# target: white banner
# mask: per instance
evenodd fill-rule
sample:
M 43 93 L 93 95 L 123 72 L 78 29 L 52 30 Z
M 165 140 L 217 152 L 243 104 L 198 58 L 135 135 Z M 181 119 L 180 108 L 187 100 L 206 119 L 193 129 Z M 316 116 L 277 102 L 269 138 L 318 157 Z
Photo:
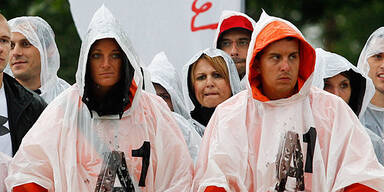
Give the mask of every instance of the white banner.
M 72 15 L 80 37 L 85 34 L 89 23 L 94 13 L 103 3 L 110 9 L 127 31 L 137 53 L 145 66 L 149 65 L 154 56 L 161 51 L 165 52 L 170 60 L 180 72 L 183 65 L 198 51 L 212 46 L 214 36 L 220 14 L 224 10 L 242 11 L 244 8 L 244 0 L 109 0 L 69 0 Z

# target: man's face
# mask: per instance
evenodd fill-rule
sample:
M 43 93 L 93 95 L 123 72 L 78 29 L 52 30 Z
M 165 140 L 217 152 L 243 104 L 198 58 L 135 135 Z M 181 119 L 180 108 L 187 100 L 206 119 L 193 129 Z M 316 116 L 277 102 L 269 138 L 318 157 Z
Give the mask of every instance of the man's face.
M 18 32 L 13 32 L 11 39 L 11 57 L 10 66 L 12 71 L 15 78 L 22 81 L 28 81 L 34 79 L 38 79 L 40 82 L 40 73 L 41 69 L 40 54 L 39 50 L 35 47 L 28 41 L 24 35 Z
M 11 47 L 10 38 L 11 38 L 11 34 L 8 26 L 6 21 L 0 19 L 0 73 L 3 72 L 3 71 L 7 64 L 9 60 L 9 55 Z
M 296 92 L 295 87 L 298 77 L 300 60 L 299 53 L 299 44 L 297 39 L 281 39 L 283 40 L 276 41 L 272 43 L 262 50 L 263 52 L 259 60 L 255 59 L 256 65 L 256 70 L 260 72 L 262 89 L 263 94 L 272 100 L 290 97 Z
M 223 33 L 220 43 L 219 41 L 219 48 L 221 49 L 231 56 L 235 63 L 240 79 L 242 79 L 246 72 L 246 60 L 249 43 L 251 38 L 251 34 L 250 32 L 246 30 L 237 29 L 233 29 Z
M 381 94 L 384 95 L 384 53 L 378 53 L 368 58 L 368 61 L 370 68 L 368 75 L 372 80 L 375 86 L 376 92 Z

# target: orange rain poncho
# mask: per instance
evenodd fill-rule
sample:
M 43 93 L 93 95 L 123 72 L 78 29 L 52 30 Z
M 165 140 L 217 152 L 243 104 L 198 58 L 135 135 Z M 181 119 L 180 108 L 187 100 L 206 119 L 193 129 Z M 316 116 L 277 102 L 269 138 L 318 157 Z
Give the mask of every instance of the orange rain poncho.
M 380 191 L 384 191 L 384 169 L 378 162 L 368 135 L 353 112 L 343 100 L 320 89 L 311 86 L 312 82 L 312 75 L 315 64 L 315 51 L 306 41 L 298 29 L 287 21 L 263 13 L 255 27 L 247 58 L 247 72 L 249 80 L 246 91 L 241 92 L 218 106 L 207 127 L 203 139 L 196 166 L 193 187 L 193 191 L 257 191 L 261 192 L 272 191 L 341 191 L 352 184 L 359 183 Z M 300 42 L 300 62 L 298 84 L 298 92 L 290 97 L 276 100 L 270 100 L 259 90 L 260 78 L 253 65 L 255 56 L 269 44 L 288 36 L 297 38 Z
M 95 14 L 89 26 L 87 35 L 82 44 L 75 84 L 60 95 L 45 110 L 32 128 L 24 138 L 19 150 L 9 166 L 9 175 L 5 180 L 8 190 L 15 189 L 26 190 L 37 185 L 49 191 L 69 192 L 82 191 L 110 191 L 114 190 L 158 192 L 169 191 L 188 191 L 191 185 L 193 172 L 193 164 L 182 134 L 168 107 L 159 97 L 141 90 L 143 82 L 140 70 L 140 63 L 126 34 L 108 9 L 102 6 Z M 130 82 L 129 103 L 122 114 L 100 116 L 94 111 L 89 109 L 82 99 L 84 92 L 88 53 L 92 44 L 97 40 L 106 38 L 114 38 L 130 61 L 124 63 L 126 69 L 128 64 L 134 69 L 133 78 Z M 125 74 L 125 78 L 131 75 Z

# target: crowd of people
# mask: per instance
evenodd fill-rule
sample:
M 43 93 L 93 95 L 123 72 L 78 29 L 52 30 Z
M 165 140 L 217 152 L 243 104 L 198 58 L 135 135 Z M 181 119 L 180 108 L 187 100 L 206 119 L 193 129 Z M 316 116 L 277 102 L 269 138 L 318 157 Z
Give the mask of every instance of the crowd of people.
M 232 11 L 224 11 L 220 17 L 212 46 L 195 53 L 183 67 L 180 76 L 164 52 L 158 53 L 147 67 L 141 63 L 127 34 L 108 8 L 103 5 L 95 12 L 81 46 L 75 84 L 70 85 L 56 75 L 61 63 L 52 28 L 42 18 L 29 16 L 14 18 L 8 21 L 0 13 L 0 191 L 29 192 L 62 191 L 176 191 L 220 192 L 241 191 L 384 191 L 384 27 L 377 29 L 368 39 L 362 51 L 356 67 L 342 56 L 313 46 L 307 41 L 298 28 L 288 21 L 263 12 L 257 22 L 245 14 Z

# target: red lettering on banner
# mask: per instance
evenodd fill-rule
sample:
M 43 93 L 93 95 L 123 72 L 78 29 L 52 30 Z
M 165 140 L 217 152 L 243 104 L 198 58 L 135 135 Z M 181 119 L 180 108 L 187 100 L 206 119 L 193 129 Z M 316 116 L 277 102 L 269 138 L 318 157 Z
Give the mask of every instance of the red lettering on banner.
M 210 24 L 196 27 L 195 24 L 195 20 L 197 16 L 201 13 L 208 11 L 211 8 L 212 4 L 211 2 L 204 3 L 200 8 L 196 8 L 196 4 L 198 0 L 194 0 L 192 6 L 192 11 L 196 14 L 192 17 L 191 24 L 191 28 L 192 32 L 198 31 L 199 30 L 212 29 L 216 29 L 218 25 L 218 23 Z

